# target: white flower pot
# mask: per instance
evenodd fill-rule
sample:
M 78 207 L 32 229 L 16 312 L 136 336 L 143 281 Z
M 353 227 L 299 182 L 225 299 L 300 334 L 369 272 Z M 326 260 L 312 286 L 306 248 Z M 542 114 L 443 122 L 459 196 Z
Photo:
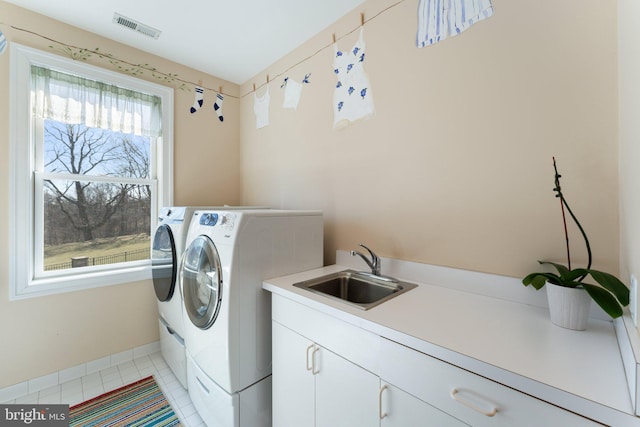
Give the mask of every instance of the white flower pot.
M 552 323 L 561 327 L 573 330 L 585 330 L 587 326 L 590 308 L 592 299 L 586 291 L 582 288 L 571 288 L 560 286 L 547 282 L 546 286 L 550 315 Z

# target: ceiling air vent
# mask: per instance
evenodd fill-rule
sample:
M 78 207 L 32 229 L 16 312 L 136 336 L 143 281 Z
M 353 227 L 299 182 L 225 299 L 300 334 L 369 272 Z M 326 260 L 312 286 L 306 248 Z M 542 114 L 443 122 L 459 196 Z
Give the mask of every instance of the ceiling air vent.
M 161 31 L 147 25 L 141 23 L 137 21 L 124 16 L 114 12 L 113 20 L 112 22 L 127 28 L 138 32 L 146 36 L 156 39 L 161 35 Z

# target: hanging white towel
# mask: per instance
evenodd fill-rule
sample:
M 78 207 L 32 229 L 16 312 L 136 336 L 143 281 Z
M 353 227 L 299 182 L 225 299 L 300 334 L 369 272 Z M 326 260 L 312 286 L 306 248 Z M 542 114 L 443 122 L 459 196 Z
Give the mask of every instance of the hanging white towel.
M 269 111 L 270 99 L 269 88 L 267 84 L 266 92 L 259 98 L 254 91 L 254 111 L 256 118 L 256 130 L 261 128 L 269 125 Z
M 424 47 L 433 44 L 450 36 L 458 35 L 476 23 L 493 15 L 493 8 L 491 0 L 420 0 L 418 7 L 418 29 L 416 42 L 418 47 Z

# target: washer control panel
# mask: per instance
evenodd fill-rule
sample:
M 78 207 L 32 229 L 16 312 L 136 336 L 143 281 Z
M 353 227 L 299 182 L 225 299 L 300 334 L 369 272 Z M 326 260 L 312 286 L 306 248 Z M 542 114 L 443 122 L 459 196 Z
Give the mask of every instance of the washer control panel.
M 218 214 L 214 213 L 203 213 L 200 218 L 199 223 L 201 225 L 210 226 L 214 226 L 217 224 L 218 220 Z
M 200 225 L 212 227 L 217 225 L 225 230 L 231 230 L 235 227 L 236 219 L 236 214 L 227 212 L 219 213 L 204 212 L 200 217 L 199 222 Z

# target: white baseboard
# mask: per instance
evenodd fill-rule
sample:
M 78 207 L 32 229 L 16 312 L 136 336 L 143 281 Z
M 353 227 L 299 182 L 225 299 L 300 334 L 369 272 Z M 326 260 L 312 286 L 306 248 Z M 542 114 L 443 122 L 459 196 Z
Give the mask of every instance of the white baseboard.
M 131 361 L 137 358 L 149 355 L 160 351 L 160 343 L 157 341 L 152 343 L 141 346 L 122 352 L 74 366 L 49 374 L 6 387 L 0 389 L 0 403 L 10 401 L 29 394 L 73 380 L 92 373 L 118 365 L 124 362 Z

